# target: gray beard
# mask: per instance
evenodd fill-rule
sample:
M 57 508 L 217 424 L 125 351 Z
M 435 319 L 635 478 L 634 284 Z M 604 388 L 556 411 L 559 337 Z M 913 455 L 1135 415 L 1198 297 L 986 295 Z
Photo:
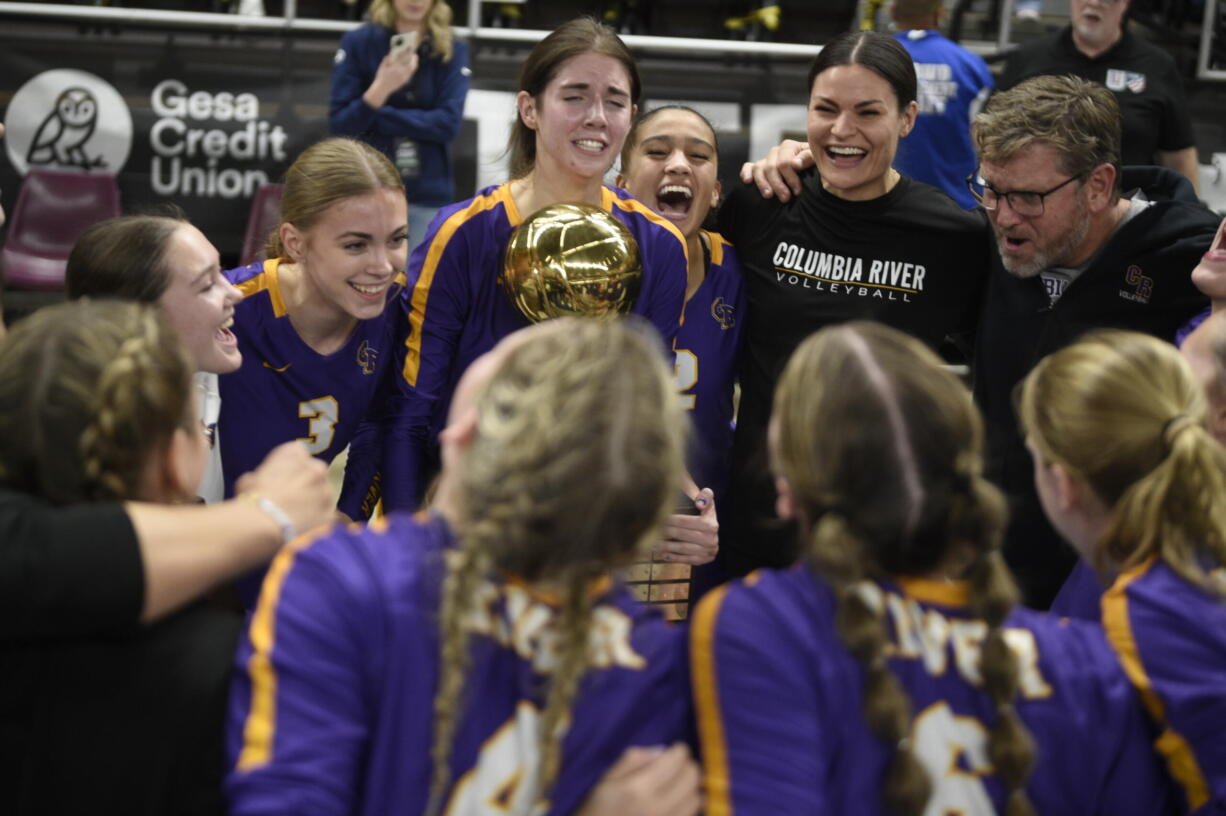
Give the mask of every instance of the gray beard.
M 1036 253 L 1030 262 L 1018 263 L 1009 261 L 1004 253 L 1000 253 L 1002 264 L 1010 274 L 1021 279 L 1033 278 L 1046 269 L 1067 264 L 1067 260 L 1082 243 L 1089 231 L 1089 216 L 1084 207 L 1079 207 L 1074 222 L 1073 228 L 1054 245 L 1044 251 Z M 998 249 L 1002 239 L 999 233 L 997 233 Z

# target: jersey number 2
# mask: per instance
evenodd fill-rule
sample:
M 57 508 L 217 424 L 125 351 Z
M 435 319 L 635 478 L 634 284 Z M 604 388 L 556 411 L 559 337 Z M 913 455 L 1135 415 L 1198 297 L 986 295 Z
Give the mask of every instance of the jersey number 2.
M 299 417 L 308 419 L 308 436 L 299 438 L 306 446 L 309 453 L 317 456 L 330 448 L 335 434 L 335 426 L 339 419 L 339 407 L 336 399 L 330 396 L 301 402 L 298 409 Z

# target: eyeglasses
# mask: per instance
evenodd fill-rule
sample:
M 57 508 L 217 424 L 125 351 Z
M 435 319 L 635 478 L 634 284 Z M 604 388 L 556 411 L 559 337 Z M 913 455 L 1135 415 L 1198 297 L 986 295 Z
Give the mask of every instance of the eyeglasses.
M 969 192 L 979 205 L 988 211 L 997 209 L 1000 198 L 1005 199 L 1018 216 L 1036 217 L 1044 214 L 1044 199 L 1074 181 L 1081 179 L 1085 173 L 1075 175 L 1045 192 L 1021 191 L 1000 192 L 982 180 L 977 171 L 967 177 L 966 181 Z

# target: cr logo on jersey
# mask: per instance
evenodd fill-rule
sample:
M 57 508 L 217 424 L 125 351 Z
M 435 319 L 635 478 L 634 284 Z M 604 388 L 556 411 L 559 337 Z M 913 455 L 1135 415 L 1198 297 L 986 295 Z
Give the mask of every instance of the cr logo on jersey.
M 713 300 L 711 308 L 711 316 L 719 323 L 722 330 L 726 330 L 735 326 L 734 307 L 725 303 L 723 297 L 719 297 Z
M 356 361 L 363 373 L 368 375 L 375 373 L 379 353 L 377 349 L 369 346 L 368 341 L 364 340 L 360 345 L 357 351 L 356 357 Z
M 1134 291 L 1130 292 L 1123 290 L 1119 290 L 1119 296 L 1125 299 L 1144 304 L 1148 303 L 1153 293 L 1154 279 L 1143 274 L 1141 268 L 1135 265 L 1130 265 L 1126 271 L 1125 280 L 1128 285 L 1134 287 Z

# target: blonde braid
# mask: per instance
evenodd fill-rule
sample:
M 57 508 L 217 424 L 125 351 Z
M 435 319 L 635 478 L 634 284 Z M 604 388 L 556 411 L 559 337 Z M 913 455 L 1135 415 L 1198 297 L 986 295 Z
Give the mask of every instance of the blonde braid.
M 563 603 L 555 620 L 559 627 L 559 660 L 553 671 L 541 721 L 541 764 L 536 789 L 528 801 L 534 804 L 547 797 L 552 788 L 560 767 L 562 747 L 569 725 L 569 715 L 581 681 L 587 671 L 594 604 L 590 589 L 597 576 L 579 571 L 568 578 L 564 585 Z M 533 812 L 531 803 L 528 812 Z
M 965 388 L 939 366 L 939 359 L 916 340 L 878 324 L 852 323 L 823 330 L 800 345 L 782 376 L 775 400 L 775 468 L 787 481 L 801 517 L 813 527 L 808 556 L 816 571 L 833 584 L 837 602 L 836 629 L 849 651 L 865 668 L 865 719 L 873 733 L 893 747 L 882 794 L 891 810 L 905 815 L 924 812 L 933 782 L 909 745 L 911 715 L 909 695 L 887 664 L 888 633 L 882 608 L 859 591 L 855 581 L 929 574 L 959 561 L 965 547 L 979 554 L 970 577 L 971 611 L 990 627 L 981 655 L 980 669 L 997 714 L 987 747 L 1008 794 L 1009 816 L 1028 816 L 1033 812 L 1022 789 L 1035 757 L 1032 741 L 1012 707 L 1018 684 L 1016 660 L 1000 630 L 1018 595 L 997 551 L 1006 516 L 1003 496 L 982 478 L 982 424 Z M 854 433 L 831 433 L 829 427 L 861 428 Z
M 508 344 L 496 370 L 475 392 L 472 402 L 478 413 L 476 434 L 456 471 L 459 549 L 444 584 L 440 626 L 442 657 L 436 701 L 430 814 L 440 812 L 450 781 L 449 759 L 463 708 L 462 692 L 469 659 L 465 614 L 481 582 L 496 575 L 513 576 L 542 587 L 558 587 L 564 600 L 551 625 L 558 638 L 559 662 L 550 669 L 541 729 L 542 767 L 530 806 L 549 794 L 562 761 L 561 751 L 571 709 L 588 666 L 594 599 L 588 596 L 593 580 L 628 562 L 655 533 L 670 509 L 672 491 L 682 475 L 683 421 L 659 345 L 625 324 L 559 319 L 527 329 Z
M 59 504 L 140 497 L 146 468 L 155 452 L 164 449 L 177 429 L 191 430 L 191 366 L 176 336 L 155 307 L 142 304 L 84 299 L 41 310 L 17 326 L 6 342 L 0 370 L 0 415 L 25 419 L 19 434 L 7 428 L 0 446 L 0 467 L 10 484 Z
M 836 631 L 849 652 L 865 669 L 863 712 L 870 731 L 894 749 L 888 763 L 882 793 L 890 811 L 903 816 L 920 816 L 931 793 L 931 781 L 927 772 L 912 750 L 908 738 L 912 712 L 909 697 L 895 675 L 890 671 L 887 660 L 888 640 L 883 608 L 871 606 L 858 587 L 864 561 L 865 545 L 839 513 L 831 511 L 824 513 L 813 529 L 810 546 L 810 557 L 821 572 L 833 585 L 836 599 Z
M 450 754 L 461 717 L 464 687 L 469 665 L 469 636 L 464 624 L 465 614 L 488 570 L 479 552 L 461 550 L 450 554 L 443 583 L 439 625 L 440 659 L 438 686 L 433 703 L 435 725 L 432 749 L 433 768 L 427 814 L 435 816 L 441 812 L 451 780 Z
M 988 630 L 980 654 L 979 669 L 984 687 L 996 708 L 996 720 L 989 731 L 988 754 L 996 774 L 1006 786 L 1006 816 L 1034 816 L 1035 812 L 1024 787 L 1035 762 L 1036 750 L 1033 738 L 1014 708 L 1019 682 L 1018 660 L 1004 637 L 1003 623 L 1019 600 L 1019 592 L 999 550 L 1000 541 L 1007 514 L 1005 500 L 1000 492 L 977 472 L 970 479 L 968 495 L 951 506 L 951 528 L 976 531 L 979 535 L 964 540 L 978 542 L 983 549 L 969 574 L 971 612 L 987 624 Z
M 81 459 L 86 478 L 96 486 L 97 494 L 94 498 L 128 498 L 139 483 L 140 471 L 144 465 L 140 449 L 132 445 L 143 432 L 143 418 L 139 415 L 142 404 L 157 401 L 156 362 L 152 353 L 159 338 L 158 326 L 152 314 L 135 315 L 130 327 L 132 334 L 121 343 L 98 376 L 90 420 L 81 433 L 80 444 Z

